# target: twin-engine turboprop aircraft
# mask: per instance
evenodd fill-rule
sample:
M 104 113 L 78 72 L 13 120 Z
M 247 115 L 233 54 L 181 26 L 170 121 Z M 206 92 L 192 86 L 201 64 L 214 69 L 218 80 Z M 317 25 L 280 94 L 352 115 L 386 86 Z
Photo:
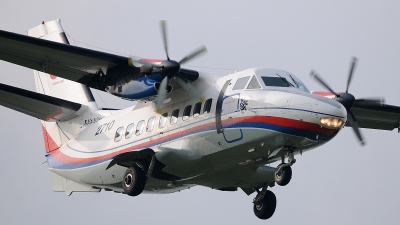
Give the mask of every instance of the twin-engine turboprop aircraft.
M 51 177 L 53 191 L 64 191 L 69 195 L 73 192 L 98 192 L 102 190 L 120 192 L 135 197 L 143 192 L 170 193 L 197 185 L 205 186 L 222 191 L 235 191 L 239 188 L 249 195 L 257 191 L 253 208 L 256 216 L 261 219 L 268 219 L 273 215 L 276 205 L 275 195 L 268 188 L 277 184 L 283 186 L 288 184 L 292 175 L 291 167 L 296 161 L 294 156 L 315 148 L 328 142 L 346 125 L 353 128 L 360 142 L 364 142 L 358 127 L 388 130 L 399 128 L 400 107 L 387 105 L 376 99 L 356 99 L 350 93 L 336 93 L 313 71 L 312 75 L 330 92 L 310 92 L 297 76 L 283 70 L 263 68 L 253 68 L 222 77 L 216 77 L 180 67 L 185 63 L 205 52 L 204 46 L 178 61 L 170 60 L 168 53 L 165 22 L 161 23 L 162 33 L 167 60 L 154 60 L 120 56 L 69 45 L 59 20 L 53 20 L 28 30 L 28 36 L 0 31 L 0 59 L 33 69 L 37 93 L 0 83 L 0 104 L 41 120 L 47 161 Z M 101 90 L 128 100 L 138 101 L 137 105 L 121 110 L 102 109 L 97 106 L 89 88 Z M 356 61 L 352 62 L 347 87 L 350 83 Z M 282 162 L 275 168 L 266 165 L 277 161 Z

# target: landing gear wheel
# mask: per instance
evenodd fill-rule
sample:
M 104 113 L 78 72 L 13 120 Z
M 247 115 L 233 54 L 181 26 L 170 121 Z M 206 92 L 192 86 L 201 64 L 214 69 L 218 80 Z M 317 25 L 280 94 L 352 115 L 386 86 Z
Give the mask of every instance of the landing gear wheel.
M 122 186 L 125 194 L 132 196 L 136 196 L 140 194 L 144 189 L 145 184 L 146 182 L 146 178 L 145 174 L 143 170 L 137 167 L 131 167 L 126 170 L 122 183 Z
M 277 173 L 276 171 L 275 176 L 275 181 L 278 185 L 283 186 L 287 185 L 290 181 L 292 176 L 292 170 L 290 166 L 288 166 L 283 168 Z M 281 164 L 276 168 L 278 168 L 283 164 Z
M 264 197 L 262 201 L 258 203 L 254 203 L 253 211 L 256 216 L 261 219 L 268 219 L 274 214 L 276 207 L 276 198 L 274 193 L 268 190 L 267 190 Z

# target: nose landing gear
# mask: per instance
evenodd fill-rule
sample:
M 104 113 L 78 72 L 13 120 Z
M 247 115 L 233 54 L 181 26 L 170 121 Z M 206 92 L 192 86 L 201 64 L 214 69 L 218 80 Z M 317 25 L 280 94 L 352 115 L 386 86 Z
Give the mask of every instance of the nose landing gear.
M 295 160 L 294 157 L 293 151 L 289 151 L 287 154 L 288 159 L 288 163 L 285 163 L 284 161 L 284 157 L 282 157 L 282 162 L 280 165 L 279 164 L 275 173 L 275 181 L 278 185 L 283 186 L 287 185 L 290 181 L 292 176 L 292 171 L 291 166 L 296 162 L 296 158 Z

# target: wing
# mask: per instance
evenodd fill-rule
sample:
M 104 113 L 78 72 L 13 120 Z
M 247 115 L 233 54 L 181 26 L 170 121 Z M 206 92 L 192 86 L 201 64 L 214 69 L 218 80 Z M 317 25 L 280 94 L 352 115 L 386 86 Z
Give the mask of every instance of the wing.
M 79 47 L 18 34 L 0 30 L 0 59 L 6 61 L 36 70 L 56 75 L 63 78 L 84 84 L 90 87 L 104 91 L 107 84 L 118 79 L 129 75 L 140 76 L 140 69 L 132 65 L 128 64 L 128 57 L 120 56 Z
M 64 121 L 71 119 L 79 115 L 77 111 L 85 111 L 86 106 L 76 103 L 42 94 L 18 88 L 10 86 L 4 84 L 0 84 L 0 105 L 4 106 L 9 108 L 40 119 L 47 121 L 51 120 Z
M 400 107 L 391 105 L 383 104 L 380 106 L 374 106 L 364 105 L 361 103 L 356 103 L 351 109 L 356 118 L 358 122 L 360 127 L 365 128 L 377 129 L 386 130 L 392 130 L 399 127 L 400 113 Z

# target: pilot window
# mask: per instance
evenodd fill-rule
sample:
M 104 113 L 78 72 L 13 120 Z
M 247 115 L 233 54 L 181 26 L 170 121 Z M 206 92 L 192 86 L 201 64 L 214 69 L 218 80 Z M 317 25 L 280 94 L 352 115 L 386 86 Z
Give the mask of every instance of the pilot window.
M 247 84 L 248 80 L 249 80 L 250 76 L 246 76 L 248 77 L 243 77 L 238 79 L 235 84 L 232 90 L 235 90 L 244 89 L 246 84 Z
M 171 115 L 170 123 L 173 124 L 177 123 L 179 114 L 179 109 L 177 109 L 173 111 Z
M 201 110 L 202 102 L 199 102 L 195 104 L 193 112 L 193 117 L 196 117 L 200 115 Z
M 125 133 L 125 138 L 128 139 L 132 137 L 134 128 L 134 123 L 132 123 L 128 125 L 127 128 L 126 132 Z
M 163 113 L 160 118 L 159 123 L 159 128 L 164 128 L 166 125 L 167 121 L 168 113 Z
M 261 87 L 255 75 L 254 75 L 249 83 L 249 86 L 248 84 L 247 89 L 260 89 Z
M 138 122 L 135 133 L 137 135 L 139 135 L 143 133 L 145 121 L 143 120 L 142 120 Z
M 114 140 L 115 142 L 119 142 L 122 138 L 124 127 L 119 127 L 116 132 L 115 135 Z
M 155 117 L 153 117 L 155 116 L 151 117 L 148 121 L 146 130 L 147 132 L 151 132 L 154 128 L 155 121 Z
M 284 87 L 291 87 L 291 86 L 287 80 L 285 79 L 287 78 L 279 77 L 261 77 L 263 81 L 266 86 Z
M 185 120 L 189 119 L 191 111 L 192 105 L 187 105 L 189 106 L 186 106 L 183 113 L 183 118 L 181 119 Z
M 207 99 L 204 106 L 203 110 L 203 114 L 208 113 L 211 111 L 212 101 L 211 97 L 210 99 Z

